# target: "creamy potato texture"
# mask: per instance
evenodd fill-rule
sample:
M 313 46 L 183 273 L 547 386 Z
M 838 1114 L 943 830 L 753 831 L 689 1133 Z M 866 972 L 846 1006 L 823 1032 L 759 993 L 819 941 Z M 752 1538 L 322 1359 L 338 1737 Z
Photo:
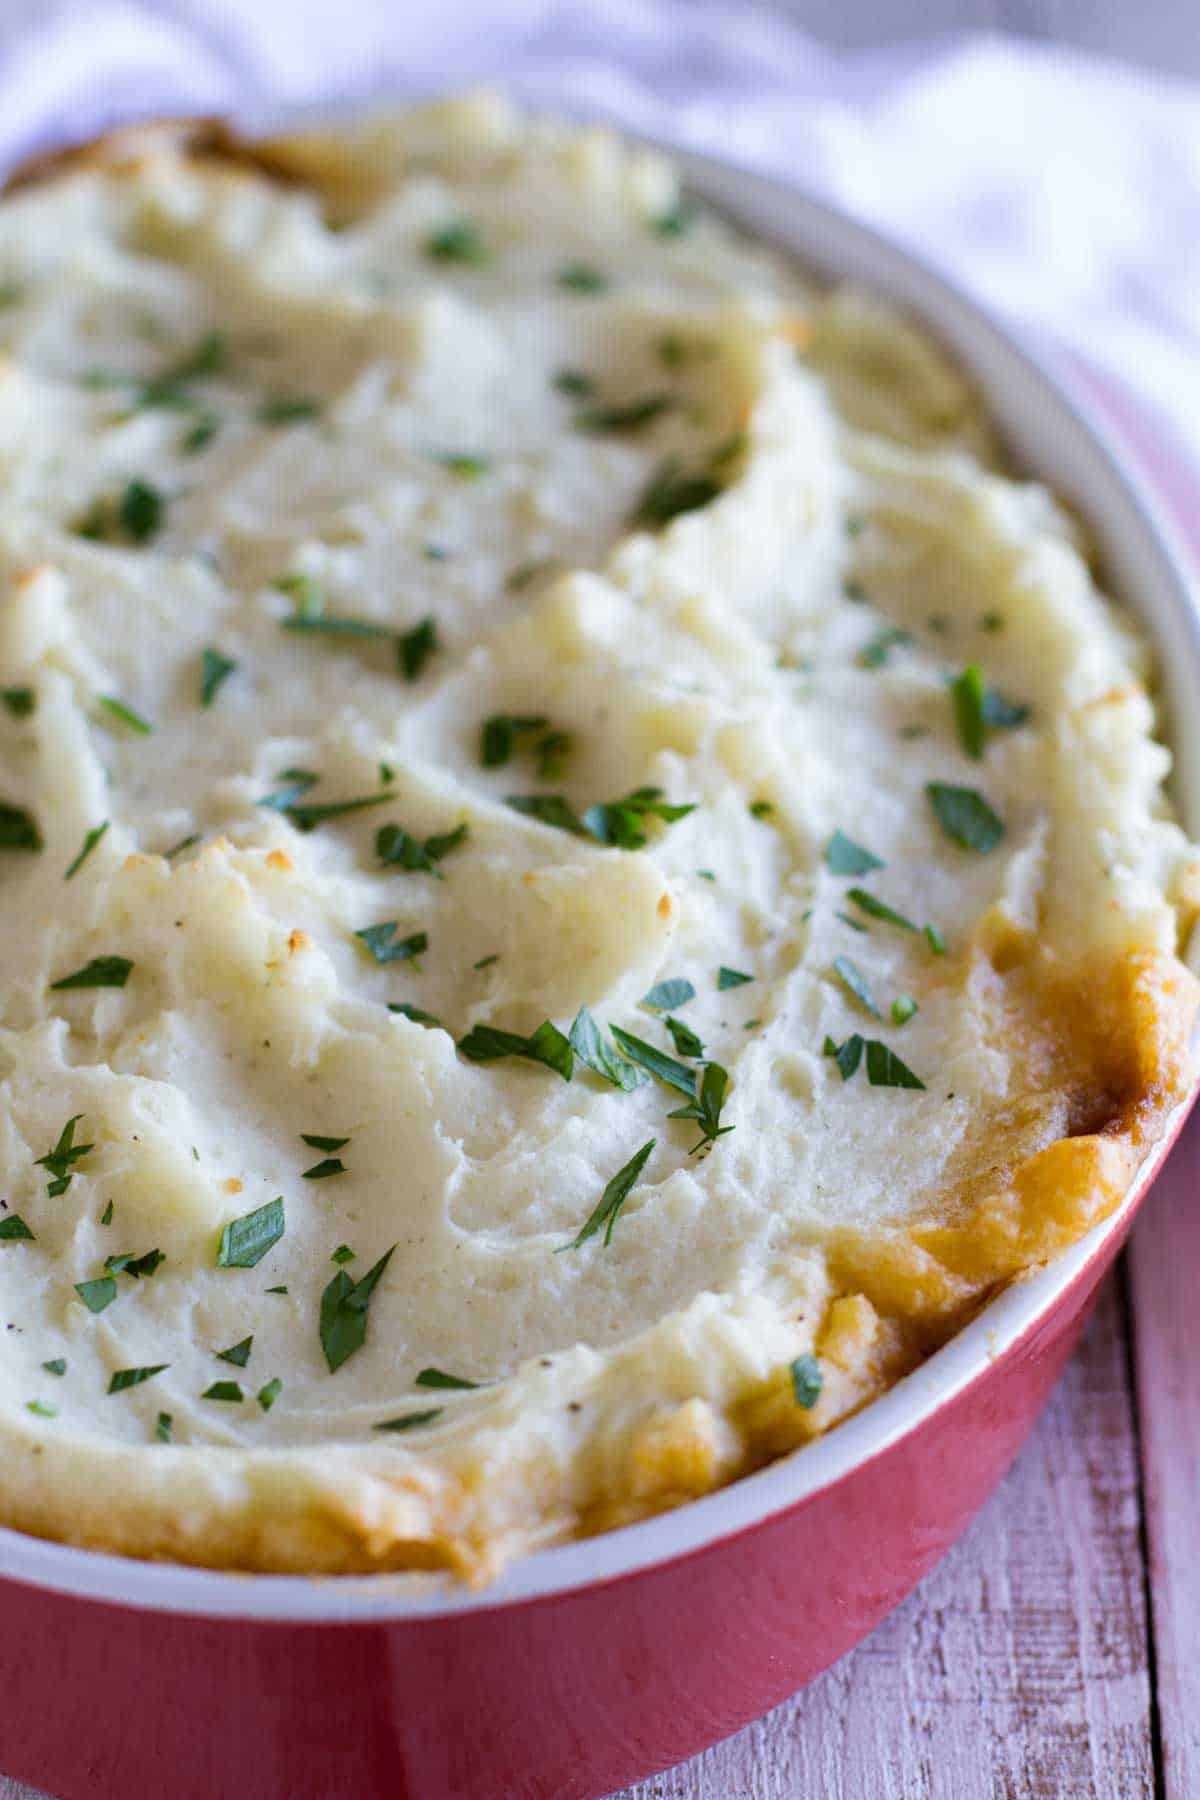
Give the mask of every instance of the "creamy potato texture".
M 340 1570 L 448 1565 L 478 1579 L 513 1552 L 675 1505 L 803 1443 L 908 1371 L 998 1285 L 1060 1249 L 1117 1202 L 1185 1084 L 1193 982 L 1176 955 L 1196 894 L 1193 854 L 1165 807 L 1143 641 L 1098 589 L 1078 530 L 1044 490 L 1008 475 L 972 389 L 913 326 L 862 294 L 824 291 L 688 203 L 662 159 L 474 101 L 244 151 L 170 132 L 123 136 L 11 193 L 0 211 L 0 1520 L 80 1543 L 249 1569 Z

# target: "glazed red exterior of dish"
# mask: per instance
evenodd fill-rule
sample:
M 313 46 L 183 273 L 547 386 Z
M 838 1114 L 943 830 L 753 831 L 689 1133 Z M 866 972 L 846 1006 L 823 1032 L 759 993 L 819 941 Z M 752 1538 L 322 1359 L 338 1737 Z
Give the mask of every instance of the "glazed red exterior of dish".
M 1043 1320 L 997 1358 L 987 1372 L 892 1446 L 787 1511 L 686 1557 L 576 1592 L 447 1617 L 367 1625 L 267 1624 L 126 1609 L 0 1581 L 0 1767 L 65 1799 L 169 1793 L 177 1800 L 327 1800 L 350 1794 L 420 1800 L 589 1800 L 691 1755 L 766 1711 L 834 1661 L 875 1626 L 956 1539 L 1011 1462 L 1063 1366 L 1124 1234 L 1113 1233 Z

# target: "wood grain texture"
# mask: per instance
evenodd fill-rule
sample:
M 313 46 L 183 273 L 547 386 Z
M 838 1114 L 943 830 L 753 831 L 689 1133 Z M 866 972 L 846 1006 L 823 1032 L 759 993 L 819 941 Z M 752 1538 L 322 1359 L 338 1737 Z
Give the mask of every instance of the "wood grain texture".
M 1148 1800 L 1154 1791 L 1150 1690 L 1135 1437 L 1120 1291 L 1110 1281 L 1082 1345 L 1017 1465 L 962 1541 L 873 1637 L 800 1695 L 724 1744 L 674 1771 L 625 1791 L 617 1800 L 874 1800 L 1036 1800 L 1086 1795 L 1101 1800 Z
M 1194 1800 L 1200 1793 L 1200 1118 L 1195 1115 L 1148 1201 L 1130 1252 L 1130 1287 L 1134 1311 L 1134 1345 L 1155 1655 L 1164 1800 Z

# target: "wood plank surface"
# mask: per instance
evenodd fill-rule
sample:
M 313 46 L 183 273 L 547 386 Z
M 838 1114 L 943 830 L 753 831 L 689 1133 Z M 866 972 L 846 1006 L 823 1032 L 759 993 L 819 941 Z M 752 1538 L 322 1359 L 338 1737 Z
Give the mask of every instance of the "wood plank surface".
M 1135 1233 L 1130 1262 L 1138 1407 L 1144 1474 L 1144 1495 L 1164 1800 L 1195 1800 L 1200 1794 L 1200 1116 L 1194 1117 L 1157 1183 Z
M 731 1740 L 672 1772 L 628 1789 L 618 1800 L 1077 1800 L 1149 1800 L 1155 1791 L 1136 1450 L 1121 1291 L 1110 1281 L 1085 1339 L 1018 1463 L 963 1540 L 874 1636 L 801 1694 Z

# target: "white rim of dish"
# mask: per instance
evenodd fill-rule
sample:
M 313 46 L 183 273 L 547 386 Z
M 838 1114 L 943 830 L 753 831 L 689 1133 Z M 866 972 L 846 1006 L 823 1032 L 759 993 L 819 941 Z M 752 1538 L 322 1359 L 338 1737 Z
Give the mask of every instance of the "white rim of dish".
M 1115 1213 L 1048 1266 L 1013 1284 L 919 1369 L 823 1438 L 745 1478 L 669 1513 L 594 1537 L 530 1553 L 483 1591 L 469 1591 L 443 1577 L 409 1573 L 334 1577 L 254 1575 L 145 1562 L 57 1544 L 0 1527 L 0 1578 L 131 1609 L 268 1623 L 397 1624 L 505 1608 L 607 1583 L 715 1546 L 794 1508 L 920 1427 L 1042 1320 L 1134 1211 L 1171 1145 L 1168 1131 Z M 993 416 L 1021 466 L 1038 470 L 1079 509 L 1100 546 L 1107 578 L 1149 628 L 1157 650 L 1169 736 L 1176 756 L 1172 790 L 1193 836 L 1200 835 L 1200 723 L 1191 727 L 1185 702 L 1200 693 L 1200 620 L 1191 591 L 1190 558 L 1177 528 L 1142 475 L 1131 469 L 1114 434 L 1072 379 L 1023 342 L 958 284 L 888 235 L 797 189 L 737 164 L 668 146 L 695 191 L 752 234 L 776 244 L 818 275 L 860 283 L 897 302 L 928 326 L 984 388 Z

